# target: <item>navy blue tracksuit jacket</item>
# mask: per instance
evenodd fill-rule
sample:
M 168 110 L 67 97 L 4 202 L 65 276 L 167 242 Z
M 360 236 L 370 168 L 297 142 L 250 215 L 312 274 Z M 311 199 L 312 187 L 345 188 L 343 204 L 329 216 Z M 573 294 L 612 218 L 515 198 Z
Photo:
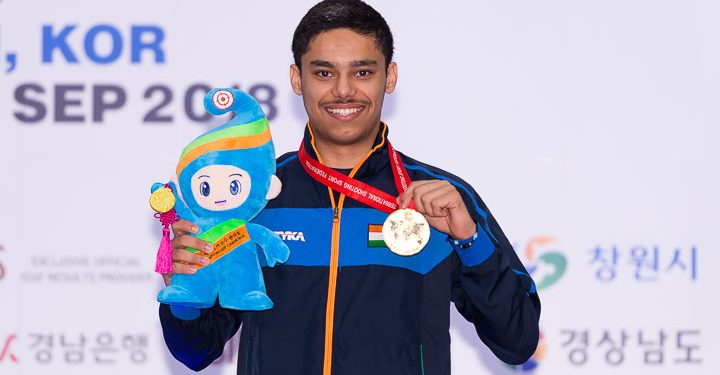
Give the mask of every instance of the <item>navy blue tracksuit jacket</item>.
M 215 307 L 203 311 L 198 319 L 186 321 L 175 318 L 167 305 L 160 305 L 160 316 L 165 340 L 171 354 L 192 369 L 201 370 L 221 355 L 224 345 L 242 325 L 237 374 L 288 375 L 450 374 L 449 303 L 453 302 L 460 313 L 474 325 L 479 336 L 498 358 L 510 364 L 521 364 L 531 356 L 537 346 L 540 303 L 533 282 L 495 220 L 474 190 L 459 178 L 400 154 L 411 180 L 443 179 L 457 187 L 478 226 L 478 239 L 468 249 L 454 249 L 444 234 L 432 229 L 430 241 L 423 251 L 411 257 L 396 256 L 385 247 L 372 247 L 368 240 L 370 226 L 383 223 L 387 214 L 335 193 L 331 196 L 327 187 L 313 180 L 302 168 L 294 152 L 279 157 L 277 173 L 283 184 L 282 193 L 253 221 L 283 234 L 292 254 L 287 263 L 273 268 L 262 267 L 267 291 L 274 304 L 273 309 L 256 312 L 242 312 Z M 387 126 L 383 124 L 372 152 L 353 173 L 354 178 L 397 196 L 387 149 Z M 310 133 L 306 129 L 305 148 L 315 158 Z

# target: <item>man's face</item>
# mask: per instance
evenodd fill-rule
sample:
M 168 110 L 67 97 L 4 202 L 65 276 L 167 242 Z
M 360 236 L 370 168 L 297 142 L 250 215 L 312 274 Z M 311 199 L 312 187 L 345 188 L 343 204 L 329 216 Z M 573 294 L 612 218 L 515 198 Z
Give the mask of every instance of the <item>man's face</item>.
M 356 33 L 348 29 L 334 29 L 317 35 L 311 42 L 307 52 L 301 58 L 302 72 L 296 65 L 292 65 L 290 73 L 292 87 L 295 93 L 302 96 L 305 108 L 315 135 L 323 142 L 334 145 L 352 145 L 375 137 L 380 118 L 385 93 L 390 93 L 394 90 L 397 79 L 397 68 L 395 63 L 391 63 L 386 73 L 384 56 L 373 38 Z

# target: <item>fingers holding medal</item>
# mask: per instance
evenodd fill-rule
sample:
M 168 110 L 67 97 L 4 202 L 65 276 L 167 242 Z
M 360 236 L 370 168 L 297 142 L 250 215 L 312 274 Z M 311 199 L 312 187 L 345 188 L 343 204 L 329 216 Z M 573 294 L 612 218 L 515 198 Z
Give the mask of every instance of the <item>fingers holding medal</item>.
M 462 199 L 456 188 L 446 181 L 442 180 L 424 180 L 412 182 L 405 193 L 401 195 L 400 207 L 407 207 L 414 204 L 416 210 L 425 215 L 431 217 L 446 217 L 448 214 L 448 209 L 454 206 L 456 201 L 462 203 Z
M 399 198 L 399 204 L 401 208 L 412 207 L 425 216 L 432 227 L 455 238 L 463 239 L 472 236 L 476 230 L 476 225 L 469 212 L 457 188 L 445 180 L 424 180 L 412 182 L 407 189 Z

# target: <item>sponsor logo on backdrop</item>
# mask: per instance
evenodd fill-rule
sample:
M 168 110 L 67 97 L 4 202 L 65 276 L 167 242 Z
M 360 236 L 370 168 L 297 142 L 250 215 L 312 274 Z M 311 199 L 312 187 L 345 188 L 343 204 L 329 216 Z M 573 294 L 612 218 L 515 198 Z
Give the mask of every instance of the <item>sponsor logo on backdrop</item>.
M 640 364 L 654 367 L 661 366 L 679 366 L 698 365 L 703 362 L 700 343 L 701 330 L 697 329 L 679 329 L 674 331 L 666 329 L 638 329 L 634 330 L 622 329 L 602 329 L 598 331 L 592 331 L 584 329 L 564 329 L 559 332 L 562 337 L 561 347 L 566 351 L 566 360 L 574 366 L 580 367 L 599 362 L 612 367 L 617 367 L 627 363 Z M 626 356 L 626 350 L 633 354 Z
M 17 338 L 16 334 L 12 334 L 7 336 L 4 342 L 0 347 L 0 364 L 5 363 L 16 363 L 19 361 L 14 353 L 13 354 L 12 347 L 13 341 Z
M 22 363 L 33 362 L 45 365 L 50 364 L 56 365 L 65 364 L 75 365 L 80 364 L 112 365 L 120 363 L 127 363 L 139 365 L 143 364 L 147 361 L 148 341 L 148 334 L 126 333 L 113 333 L 108 331 L 93 333 L 82 332 L 74 333 L 61 333 L 33 332 L 23 335 L 23 342 L 29 343 L 22 359 Z M 20 359 L 11 351 L 11 346 L 19 336 L 15 334 L 11 334 L 6 340 L 0 352 L 0 364 L 7 362 L 19 363 Z
M 212 117 L 202 107 L 202 97 L 212 88 L 209 84 L 198 82 L 190 84 L 179 92 L 174 91 L 173 85 L 153 81 L 138 92 L 130 92 L 120 83 L 107 82 L 113 71 L 108 70 L 101 83 L 72 82 L 56 83 L 39 83 L 35 80 L 18 84 L 14 91 L 16 105 L 13 115 L 22 124 L 32 125 L 48 119 L 55 124 L 101 123 L 127 107 L 128 103 L 141 103 L 142 108 L 133 108 L 131 113 L 139 113 L 137 123 L 148 125 L 162 125 L 177 121 L 206 122 Z M 28 58 L 37 59 L 42 63 L 41 69 L 53 69 L 57 67 L 96 65 L 107 67 L 148 65 L 164 66 L 172 54 L 166 50 L 165 42 L 167 30 L 161 25 L 135 24 L 120 26 L 105 24 L 88 25 L 68 24 L 46 24 L 39 27 L 40 43 L 36 56 Z M 272 84 L 257 82 L 242 85 L 237 83 L 227 84 L 233 87 L 243 89 L 256 98 L 263 108 L 269 120 L 274 120 L 278 111 L 275 101 L 278 92 Z M 181 102 L 182 110 L 177 112 L 175 101 Z M 17 65 L 12 54 L 13 68 Z
M 5 277 L 5 273 L 6 273 L 4 264 L 3 264 L 1 256 L 4 253 L 5 249 L 3 245 L 1 243 L 0 245 L 0 282 Z
M 644 245 L 640 244 L 631 246 L 610 245 L 606 246 L 596 246 L 589 251 L 590 257 L 588 265 L 597 280 L 603 282 L 611 282 L 624 278 L 631 278 L 638 282 L 656 282 L 664 279 L 697 281 L 698 275 L 698 251 L 696 245 L 684 246 L 672 246 Z
M 566 329 L 560 332 L 563 339 L 561 345 L 567 352 L 567 361 L 576 366 L 583 366 L 595 357 L 611 366 L 619 366 L 626 362 L 625 348 L 633 344 L 638 347 L 629 352 L 642 352 L 642 357 L 637 359 L 643 364 L 653 366 L 665 364 L 681 365 L 702 363 L 699 341 L 700 330 L 653 330 L 639 329 L 631 332 L 625 329 L 613 330 L 609 329 L 591 334 L 587 329 L 581 330 Z M 612 245 L 610 246 L 596 246 L 589 251 L 590 256 L 587 265 L 592 271 L 595 278 L 602 282 L 612 282 L 621 278 L 630 279 L 640 282 L 657 282 L 664 278 L 683 279 L 693 282 L 698 279 L 698 250 L 696 245 L 663 247 L 656 245 L 642 245 L 626 246 Z M 523 248 L 516 247 L 516 251 L 524 257 L 524 264 L 534 279 L 538 290 L 546 289 L 557 283 L 565 274 L 567 267 L 567 259 L 558 248 L 558 240 L 549 236 L 538 236 L 529 240 Z M 546 355 L 547 345 L 543 334 L 535 354 L 525 364 L 511 367 L 519 371 L 531 371 L 537 368 Z
M 528 241 L 523 250 L 526 268 L 535 281 L 538 290 L 543 290 L 553 285 L 559 281 L 565 273 L 567 266 L 567 261 L 565 256 L 557 248 L 558 240 L 550 236 L 536 236 Z
M 38 255 L 30 258 L 30 263 L 24 267 L 25 271 L 20 276 L 22 281 L 26 283 L 65 283 L 69 284 L 76 283 L 111 283 L 115 284 L 151 282 L 156 279 L 153 273 L 144 269 L 140 258 L 125 256 L 69 255 Z

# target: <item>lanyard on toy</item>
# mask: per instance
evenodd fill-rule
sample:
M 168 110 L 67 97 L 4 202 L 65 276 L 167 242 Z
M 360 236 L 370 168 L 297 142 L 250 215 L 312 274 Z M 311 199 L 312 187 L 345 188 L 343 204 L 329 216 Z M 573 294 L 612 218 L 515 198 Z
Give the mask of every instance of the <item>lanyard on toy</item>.
M 172 247 L 169 233 L 171 224 L 178 220 L 174 206 L 176 202 L 175 196 L 169 184 L 164 184 L 166 185 L 152 193 L 150 197 L 150 205 L 156 212 L 153 217 L 158 218 L 163 226 L 163 233 L 157 254 L 155 272 L 163 274 L 172 273 Z

